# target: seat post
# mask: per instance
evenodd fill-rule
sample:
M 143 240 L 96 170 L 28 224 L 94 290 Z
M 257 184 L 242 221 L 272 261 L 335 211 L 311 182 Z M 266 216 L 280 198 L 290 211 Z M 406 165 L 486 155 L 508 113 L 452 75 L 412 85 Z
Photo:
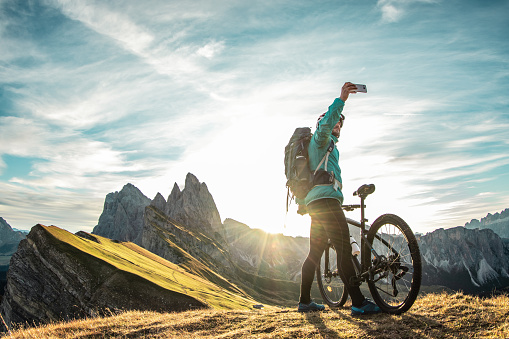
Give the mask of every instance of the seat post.
M 361 202 L 360 206 L 361 210 L 361 229 L 364 233 L 365 227 L 365 225 L 368 220 L 365 217 L 365 197 L 362 195 L 360 196 Z
M 361 225 L 361 257 L 362 255 L 361 268 L 363 272 L 367 267 L 364 266 L 368 265 L 369 266 L 370 265 L 366 262 L 366 258 L 364 258 L 364 255 L 370 255 L 370 251 L 366 250 L 371 247 L 369 245 L 367 242 L 366 237 L 366 224 L 368 221 L 365 217 L 365 199 L 366 197 L 364 195 L 360 195 L 361 203 L 360 201 L 361 215 L 361 221 L 360 219 Z

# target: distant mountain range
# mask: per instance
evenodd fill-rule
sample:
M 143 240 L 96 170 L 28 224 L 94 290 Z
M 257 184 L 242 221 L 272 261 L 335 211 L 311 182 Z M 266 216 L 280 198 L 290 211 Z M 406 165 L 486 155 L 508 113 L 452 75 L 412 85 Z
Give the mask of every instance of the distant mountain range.
M 309 238 L 295 238 L 268 234 L 260 230 L 254 230 L 243 224 L 227 218 L 222 225 L 214 201 L 205 184 L 201 183 L 192 174 L 188 174 L 183 192 L 175 185 L 167 201 L 159 194 L 149 203 L 149 199 L 131 185 L 126 185 L 118 195 L 118 201 L 125 199 L 124 205 L 120 204 L 117 210 L 112 210 L 107 202 L 99 223 L 92 232 L 111 238 L 109 224 L 102 224 L 101 220 L 117 220 L 117 224 L 124 224 L 126 219 L 123 214 L 125 210 L 140 210 L 141 206 L 133 209 L 128 207 L 130 201 L 142 201 L 170 219 L 189 226 L 198 231 L 204 231 L 212 229 L 213 239 L 225 249 L 229 256 L 215 265 L 215 270 L 220 272 L 227 271 L 233 267 L 240 267 L 244 271 L 264 277 L 292 281 L 299 284 L 301 265 L 307 254 Z M 474 294 L 483 294 L 490 293 L 495 289 L 506 289 L 509 285 L 509 239 L 502 239 L 498 234 L 509 234 L 509 208 L 500 214 L 490 215 L 480 221 L 473 220 L 464 227 L 437 230 L 418 237 L 423 259 L 423 285 L 437 285 Z M 131 234 L 129 239 L 173 262 L 179 261 L 161 249 L 159 245 L 151 243 L 147 237 L 140 239 L 139 233 Z M 140 213 L 136 213 L 139 219 L 131 218 L 127 223 L 139 225 L 145 224 L 144 232 L 149 233 L 148 223 L 154 225 L 158 223 L 153 216 L 142 222 Z M 176 226 L 166 234 L 173 235 L 181 232 Z M 134 195 L 130 200 L 122 197 L 129 192 Z M 147 209 L 144 217 L 151 216 L 154 212 Z M 193 255 L 200 260 L 201 254 L 190 250 Z M 175 236 L 178 241 L 185 242 L 183 236 Z M 231 273 L 235 278 L 236 274 L 234 269 Z M 483 227 L 473 227 L 478 224 Z
M 192 255 L 207 264 L 214 266 L 216 271 L 229 275 L 234 279 L 238 276 L 234 268 L 239 268 L 249 273 L 268 278 L 300 282 L 300 269 L 308 250 L 308 238 L 296 238 L 268 234 L 260 230 L 256 230 L 234 220 L 226 219 L 222 225 L 212 196 L 204 183 L 200 183 L 194 175 L 188 173 L 183 192 L 176 183 L 167 201 L 159 194 L 151 201 L 132 185 L 126 185 L 118 195 L 116 210 L 110 208 L 110 202 L 105 202 L 105 209 L 93 233 L 108 237 L 113 236 L 109 232 L 110 224 L 104 224 L 100 220 L 114 220 L 119 225 L 140 225 L 136 228 L 145 234 L 133 233 L 127 238 L 117 240 L 130 240 L 173 262 L 179 261 L 153 239 L 162 239 L 148 236 L 154 228 L 148 225 L 158 225 L 167 230 L 166 235 L 174 238 L 180 247 L 188 249 Z M 495 226 L 498 232 L 509 231 L 509 225 L 503 226 L 502 220 L 509 221 L 508 209 L 501 214 L 489 215 L 480 222 L 484 226 L 482 230 L 469 229 L 462 227 L 447 229 L 440 229 L 419 237 L 419 241 L 424 264 L 423 285 L 439 285 L 469 293 L 480 294 L 489 293 L 494 289 L 502 289 L 509 286 L 509 240 L 502 239 L 488 228 Z M 203 241 L 200 246 L 210 246 L 206 253 L 213 254 L 218 247 L 225 249 L 216 253 L 215 258 L 221 260 L 217 263 L 199 253 L 195 245 L 189 246 L 180 228 L 173 226 L 176 222 L 186 225 L 183 229 L 212 234 L 210 243 Z M 166 226 L 161 226 L 161 219 L 155 217 L 156 211 L 167 217 Z M 144 222 L 139 211 L 145 206 L 151 206 L 145 212 Z M 133 200 L 144 202 L 135 208 L 129 207 Z M 130 219 L 125 216 L 123 211 L 136 211 Z M 475 225 L 475 219 L 468 224 Z M 228 253 L 227 258 L 223 257 L 224 253 Z
M 18 245 L 21 240 L 25 238 L 26 234 L 25 232 L 14 230 L 4 219 L 0 217 L 0 299 L 3 294 L 3 291 L 6 284 L 6 278 L 10 260 L 12 255 L 17 251 Z
M 472 294 L 485 295 L 497 291 L 509 291 L 509 239 L 503 239 L 490 229 L 469 229 L 461 227 L 446 229 L 439 229 L 418 238 L 423 264 L 423 285 L 442 285 L 454 290 Z
M 480 219 L 482 220 L 473 219 L 465 224 L 465 228 L 472 229 L 491 229 L 496 233 L 502 238 L 509 238 L 509 209 L 506 209 L 500 213 L 496 213 L 493 215 L 488 213 L 486 217 Z
M 12 229 L 10 225 L 0 216 L 0 265 L 8 264 L 3 257 L 10 257 L 16 250 L 20 241 L 26 237 L 26 233 Z
M 159 193 L 151 200 L 132 184 L 126 184 L 121 191 L 107 194 L 103 211 L 92 234 L 82 232 L 72 235 L 55 227 L 36 226 L 20 245 L 11 262 L 5 295 L 0 306 L 4 317 L 13 321 L 40 321 L 55 320 L 57 314 L 65 314 L 66 307 L 75 306 L 68 316 L 79 317 L 107 308 L 132 308 L 155 309 L 159 308 L 182 309 L 197 307 L 239 307 L 239 303 L 247 307 L 257 302 L 273 305 L 293 305 L 298 301 L 301 266 L 308 252 L 309 239 L 304 237 L 291 237 L 280 234 L 269 234 L 231 219 L 226 219 L 222 222 L 213 198 L 206 185 L 189 173 L 186 177 L 184 189 L 175 184 L 167 200 Z M 507 209 L 500 214 L 467 223 L 466 227 L 440 229 L 418 237 L 423 261 L 423 291 L 442 287 L 474 294 L 491 293 L 494 289 L 507 290 L 509 286 L 509 239 L 503 239 L 489 228 L 495 224 L 497 232 L 505 232 L 509 227 L 502 224 L 509 214 Z M 175 281 L 181 281 L 180 274 L 185 274 L 187 278 L 209 284 L 214 291 L 223 291 L 210 300 L 205 294 L 192 292 L 202 287 L 175 285 Z M 0 240 L 11 238 L 16 245 L 4 245 L 12 251 L 25 236 L 22 232 L 16 232 L 0 217 Z M 150 294 L 140 293 L 139 289 L 154 291 L 159 290 L 170 299 L 153 304 L 133 299 L 148 298 Z M 121 298 L 113 287 L 122 281 L 123 293 L 132 298 Z M 240 298 L 234 306 L 226 301 L 232 292 Z M 154 276 L 139 269 L 147 265 L 159 273 Z M 189 301 L 172 304 L 171 298 Z M 313 297 L 320 299 L 314 283 Z M 59 292 L 66 296 L 55 302 Z M 130 279 L 138 282 L 133 285 L 125 282 Z M 53 305 L 45 312 L 42 305 Z M 478 223 L 483 226 L 470 229 Z

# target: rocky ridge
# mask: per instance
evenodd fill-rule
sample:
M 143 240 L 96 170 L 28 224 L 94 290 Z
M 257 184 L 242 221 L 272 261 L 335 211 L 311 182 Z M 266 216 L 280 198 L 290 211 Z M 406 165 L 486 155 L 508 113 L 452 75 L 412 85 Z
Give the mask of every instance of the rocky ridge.
M 188 173 L 185 180 L 185 188 L 181 191 L 178 185 L 175 183 L 166 203 L 164 211 L 167 216 L 178 222 L 183 223 L 188 227 L 209 233 L 217 237 L 221 237 L 224 231 L 220 216 L 213 198 L 208 189 L 206 183 L 200 183 L 198 179 L 192 174 Z
M 124 186 L 120 192 L 109 193 L 105 199 L 103 212 L 99 218 L 98 224 L 91 233 L 96 234 L 112 239 L 123 241 L 131 241 L 139 244 L 141 233 L 143 226 L 143 219 L 145 207 L 151 203 L 151 200 L 144 195 L 140 190 L 130 183 Z
M 165 261 L 131 243 L 123 244 L 82 232 L 75 235 L 54 226 L 35 225 L 32 229 L 26 239 L 21 241 L 18 250 L 12 258 L 5 295 L 0 306 L 0 311 L 6 323 L 45 323 L 49 321 L 87 317 L 119 310 L 177 311 L 208 307 L 214 303 L 221 305 L 234 301 L 237 306 L 249 307 L 249 300 L 241 296 L 241 292 L 226 282 L 222 288 L 198 277 L 191 275 L 177 266 Z M 207 302 L 200 296 L 212 295 L 214 299 Z M 224 292 L 225 288 L 233 290 L 235 294 Z
M 200 260 L 226 276 L 235 277 L 238 268 L 249 273 L 268 278 L 286 280 L 299 283 L 301 266 L 307 254 L 309 238 L 297 238 L 268 234 L 231 219 L 226 219 L 223 224 L 219 224 L 219 213 L 211 195 L 206 188 L 204 194 L 200 194 L 200 188 L 207 187 L 191 174 L 186 176 L 186 186 L 181 192 L 176 183 L 167 202 L 159 192 L 146 209 L 143 230 L 140 245 L 157 254 L 175 263 L 181 263 L 185 260 L 173 246 L 168 247 L 166 242 L 170 241 Z M 440 285 L 469 293 L 480 294 L 488 292 L 495 288 L 504 288 L 508 287 L 509 240 L 502 239 L 496 234 L 488 230 L 481 231 L 458 227 L 445 230 L 441 229 L 418 237 L 423 259 L 423 285 Z M 193 227 L 187 227 L 187 220 L 192 220 Z
M 127 185 L 119 192 L 108 194 L 105 201 L 105 207 L 97 225 L 91 233 L 122 241 L 132 241 L 154 253 L 176 264 L 181 264 L 186 261 L 186 256 L 182 254 L 182 250 L 214 269 L 218 273 L 235 278 L 239 268 L 249 273 L 254 273 L 270 278 L 300 282 L 300 268 L 307 254 L 308 239 L 269 234 L 261 230 L 253 230 L 246 225 L 228 218 L 222 223 L 214 200 L 205 183 L 201 183 L 193 174 L 188 172 L 183 190 L 175 183 L 167 201 L 159 192 L 148 204 L 141 191 Z M 130 206 L 136 210 L 136 224 L 143 226 L 136 232 L 123 232 L 115 229 L 119 227 L 125 222 L 126 206 L 122 201 L 138 201 L 138 206 Z M 167 246 L 170 241 L 174 246 Z M 139 213 L 143 208 L 144 214 Z M 271 248 L 270 252 L 264 249 Z
M 506 209 L 500 213 L 496 213 L 493 215 L 489 212 L 486 217 L 480 219 L 482 220 L 473 219 L 465 224 L 465 228 L 472 229 L 491 229 L 496 233 L 502 238 L 509 238 L 509 209 Z
M 198 275 L 211 279 L 214 283 L 221 284 L 221 280 L 202 268 L 206 267 L 239 285 L 245 291 L 257 297 L 278 299 L 284 302 L 298 298 L 301 266 L 307 251 L 308 241 L 304 238 L 295 239 L 281 235 L 270 235 L 260 230 L 249 233 L 250 227 L 229 219 L 223 224 L 213 198 L 205 184 L 200 182 L 195 176 L 190 173 L 186 176 L 185 186 L 182 191 L 175 183 L 167 201 L 158 192 L 149 205 L 144 207 L 143 228 L 139 234 L 131 234 L 130 240 L 163 258 L 181 266 Z M 109 232 L 104 232 L 102 218 L 92 233 L 108 237 Z M 109 224 L 122 224 L 115 220 L 115 213 L 109 213 L 114 217 Z M 131 190 L 131 194 L 142 194 L 135 191 Z M 197 267 L 194 258 L 200 262 Z M 272 251 L 264 250 L 271 247 Z
M 490 293 L 495 289 L 503 289 L 509 287 L 509 244 L 502 239 L 490 229 L 469 229 L 461 227 L 446 229 L 439 229 L 420 237 L 419 244 L 423 261 L 423 285 L 443 285 L 455 290 L 461 290 L 467 293 L 479 294 Z

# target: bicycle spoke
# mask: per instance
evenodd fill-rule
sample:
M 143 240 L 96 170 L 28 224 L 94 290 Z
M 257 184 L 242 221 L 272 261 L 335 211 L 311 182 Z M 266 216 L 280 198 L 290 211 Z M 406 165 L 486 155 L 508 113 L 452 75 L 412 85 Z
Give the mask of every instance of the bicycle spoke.
M 368 282 L 373 297 L 379 306 L 383 307 L 385 311 L 392 313 L 402 312 L 408 309 L 414 301 L 417 295 L 419 289 L 421 276 L 420 256 L 416 240 L 407 224 L 398 217 L 393 215 L 384 215 L 375 221 L 368 234 L 368 240 L 377 255 L 372 254 L 371 258 L 375 269 L 379 274 L 375 276 L 374 280 Z
M 331 307 L 341 307 L 346 301 L 348 294 L 342 281 L 339 275 L 337 260 L 337 255 L 333 246 L 329 244 L 324 252 L 321 259 L 320 264 L 317 268 L 317 274 L 316 272 L 318 286 L 325 303 L 326 303 Z

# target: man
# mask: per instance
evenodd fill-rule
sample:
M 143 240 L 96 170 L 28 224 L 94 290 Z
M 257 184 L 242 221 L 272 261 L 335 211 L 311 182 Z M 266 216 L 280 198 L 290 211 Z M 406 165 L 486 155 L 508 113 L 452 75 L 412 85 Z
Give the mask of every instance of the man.
M 301 293 L 298 310 L 299 312 L 322 311 L 325 307 L 316 303 L 311 300 L 310 293 L 315 271 L 329 238 L 336 249 L 340 276 L 352 300 L 352 306 L 351 311 L 353 315 L 370 314 L 382 312 L 378 306 L 364 297 L 361 292 L 359 286 L 350 286 L 350 278 L 356 274 L 351 259 L 351 245 L 349 239 L 349 228 L 341 206 L 343 202 L 341 171 L 339 164 L 339 153 L 336 146 L 344 120 L 342 111 L 350 93 L 356 93 L 356 86 L 347 81 L 342 88 L 340 97 L 336 98 L 326 113 L 322 114 L 318 119 L 316 130 L 312 137 L 308 149 L 310 170 L 315 171 L 321 162 L 320 169 L 327 171 L 321 173 L 333 177 L 332 184 L 319 184 L 314 186 L 304 199 L 304 203 L 311 217 L 310 246 L 309 254 L 302 267 Z M 332 153 L 322 162 L 330 145 L 333 145 Z

